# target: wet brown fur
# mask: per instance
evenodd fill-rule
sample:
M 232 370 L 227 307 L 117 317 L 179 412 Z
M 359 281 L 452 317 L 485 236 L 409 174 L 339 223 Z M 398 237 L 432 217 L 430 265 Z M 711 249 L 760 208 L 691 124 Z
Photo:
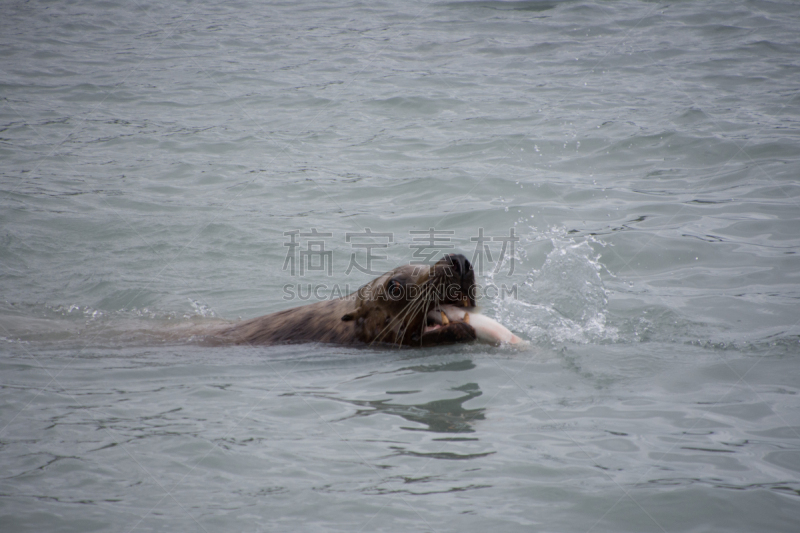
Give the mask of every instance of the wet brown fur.
M 360 288 L 357 292 L 340 298 L 297 307 L 241 322 L 225 329 L 213 336 L 214 340 L 242 344 L 274 344 L 316 342 L 339 344 L 389 344 L 399 346 L 431 346 L 473 341 L 476 337 L 475 330 L 465 322 L 455 322 L 432 331 L 424 332 L 427 312 L 440 303 L 474 306 L 475 279 L 471 266 L 463 255 L 448 255 L 432 266 L 420 266 L 404 265 L 386 273 Z M 403 295 L 399 298 L 392 297 L 394 293 Z

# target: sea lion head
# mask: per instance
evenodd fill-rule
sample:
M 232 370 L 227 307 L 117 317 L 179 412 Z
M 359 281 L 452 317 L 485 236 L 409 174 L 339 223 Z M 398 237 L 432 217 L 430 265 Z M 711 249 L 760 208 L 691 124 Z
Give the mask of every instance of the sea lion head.
M 341 317 L 343 321 L 355 321 L 356 334 L 361 341 L 367 343 L 382 343 L 411 346 L 429 346 L 473 341 L 476 337 L 475 330 L 466 322 L 455 322 L 444 325 L 429 323 L 429 313 L 442 305 L 473 308 L 477 291 L 474 271 L 469 261 L 462 254 L 448 254 L 433 265 L 404 265 L 386 273 L 359 289 L 356 296 L 356 310 Z

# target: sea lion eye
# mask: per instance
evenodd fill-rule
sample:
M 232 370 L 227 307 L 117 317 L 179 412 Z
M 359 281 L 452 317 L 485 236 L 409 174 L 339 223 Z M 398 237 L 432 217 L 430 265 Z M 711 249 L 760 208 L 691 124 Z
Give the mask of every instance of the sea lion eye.
M 402 299 L 404 291 L 404 286 L 397 278 L 392 278 L 387 282 L 386 289 L 387 294 L 390 299 L 396 301 Z

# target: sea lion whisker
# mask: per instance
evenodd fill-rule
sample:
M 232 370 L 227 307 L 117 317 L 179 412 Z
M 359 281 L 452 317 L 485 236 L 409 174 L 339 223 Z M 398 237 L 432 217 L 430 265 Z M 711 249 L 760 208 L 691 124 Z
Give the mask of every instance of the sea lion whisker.
M 435 278 L 430 278 L 425 282 L 428 285 L 425 298 L 424 297 L 422 320 L 420 324 L 420 346 L 422 346 L 422 337 L 425 332 L 427 317 L 431 304 L 434 303 L 435 298 L 430 297 L 432 293 L 435 293 L 438 288 Z M 436 303 L 438 304 L 438 299 Z
M 413 316 L 426 307 L 427 298 L 422 298 L 415 302 L 411 310 L 407 315 Z M 402 326 L 398 333 L 397 343 L 402 345 L 402 341 L 406 334 L 410 325 L 410 320 Z M 421 322 L 424 329 L 425 319 L 425 315 L 423 312 Z
M 390 329 L 397 323 L 402 320 L 408 311 L 408 303 L 401 311 L 401 312 L 390 320 L 380 332 L 376 336 L 370 344 L 374 344 L 375 342 L 379 342 L 388 334 Z
M 427 297 L 423 317 L 420 328 L 420 347 L 423 341 L 422 338 L 425 332 L 426 322 L 431 303 L 433 303 L 433 299 Z M 430 290 L 434 291 L 438 289 L 436 282 L 429 278 L 430 284 Z
M 423 291 L 416 297 L 405 305 L 403 309 L 384 327 L 375 340 L 380 341 L 388 332 L 391 327 L 398 323 L 402 323 L 404 319 L 413 315 L 418 309 L 420 301 L 424 299 L 428 291 Z M 402 332 L 404 335 L 404 330 L 401 329 L 399 333 Z
M 423 283 L 420 287 L 422 289 L 417 296 L 406 304 L 403 308 L 378 334 L 371 344 L 379 342 L 388 334 L 390 329 L 398 323 L 402 323 L 405 319 L 412 316 L 417 312 L 428 297 L 432 286 L 428 283 Z M 407 328 L 401 328 L 398 332 L 398 337 L 401 341 Z
M 473 299 L 463 297 L 475 287 L 475 273 L 465 256 L 456 254 L 447 254 L 433 265 L 403 265 L 380 276 L 348 295 L 280 311 L 234 324 L 217 327 L 211 334 L 214 341 L 229 342 L 240 344 L 273 344 L 303 342 L 346 344 L 362 343 L 366 345 L 382 343 L 417 347 L 455 342 L 468 342 L 475 339 L 470 329 L 457 326 L 429 335 L 436 327 L 430 327 L 432 321 L 445 325 L 432 311 L 445 311 L 448 317 L 452 316 L 446 305 L 459 309 L 469 307 Z M 479 315 L 470 314 L 469 321 L 482 319 Z M 402 289 L 402 297 L 396 298 L 395 291 Z

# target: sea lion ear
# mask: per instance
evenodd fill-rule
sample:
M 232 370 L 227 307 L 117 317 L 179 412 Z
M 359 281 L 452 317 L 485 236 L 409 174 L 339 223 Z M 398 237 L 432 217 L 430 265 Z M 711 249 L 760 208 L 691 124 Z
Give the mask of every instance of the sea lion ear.
M 363 307 L 359 307 L 353 312 L 345 314 L 341 318 L 342 321 L 351 321 L 355 319 L 360 318 L 367 314 L 368 311 L 369 310 Z

